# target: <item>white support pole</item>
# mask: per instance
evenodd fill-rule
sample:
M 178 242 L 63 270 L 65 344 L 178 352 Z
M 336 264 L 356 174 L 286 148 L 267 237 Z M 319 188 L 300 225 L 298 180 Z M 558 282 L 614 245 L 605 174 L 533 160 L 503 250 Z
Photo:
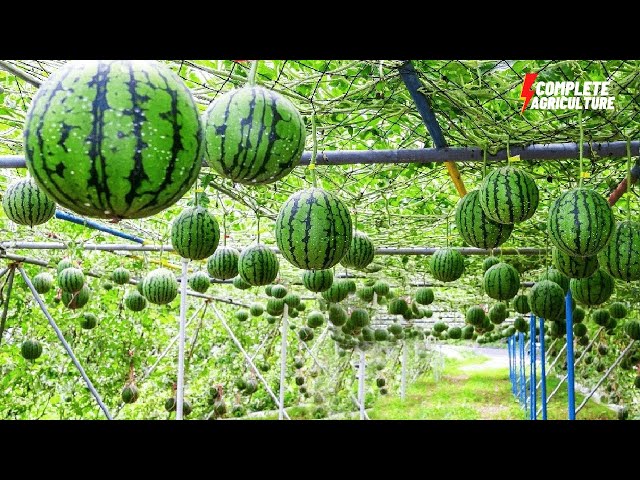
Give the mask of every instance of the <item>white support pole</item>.
M 267 392 L 275 402 L 277 407 L 280 408 L 280 402 L 278 397 L 274 393 L 267 382 L 242 346 L 242 345 L 226 322 L 224 318 L 215 305 L 211 305 L 212 310 L 216 315 L 234 343 L 244 357 L 264 386 Z M 290 419 L 289 415 L 284 411 L 285 418 Z
M 374 306 L 372 307 L 377 307 L 378 305 L 378 301 L 377 294 L 374 290 L 372 305 Z
M 405 400 L 406 386 L 406 375 L 407 353 L 408 349 L 407 348 L 406 339 L 403 343 L 402 347 L 403 351 L 402 353 L 401 384 L 401 400 Z
M 180 306 L 179 329 L 179 336 L 178 345 L 179 349 L 178 358 L 177 386 L 176 399 L 176 420 L 183 420 L 184 386 L 184 365 L 185 343 L 186 318 L 187 302 L 187 277 L 189 260 L 182 257 L 181 295 Z
M 366 365 L 365 352 L 362 348 L 360 351 L 359 368 L 359 398 L 360 416 L 360 420 L 365 420 L 366 416 L 365 409 L 365 367 Z
M 287 337 L 289 328 L 288 325 L 288 306 L 285 302 L 282 318 L 281 327 L 281 347 L 280 370 L 279 406 L 279 420 L 283 420 L 285 412 L 284 407 L 284 402 L 286 375 L 287 345 Z

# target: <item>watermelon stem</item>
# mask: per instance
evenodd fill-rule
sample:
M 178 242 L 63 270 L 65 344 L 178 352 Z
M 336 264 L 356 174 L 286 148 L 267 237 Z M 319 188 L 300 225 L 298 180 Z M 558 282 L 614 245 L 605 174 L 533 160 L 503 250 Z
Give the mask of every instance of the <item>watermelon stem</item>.
M 256 82 L 256 78 L 257 68 L 259 62 L 260 61 L 256 60 L 252 62 L 252 63 L 248 78 L 248 85 L 252 87 L 255 86 Z
M 256 212 L 257 224 L 257 242 L 259 245 L 260 241 L 260 216 L 258 212 Z

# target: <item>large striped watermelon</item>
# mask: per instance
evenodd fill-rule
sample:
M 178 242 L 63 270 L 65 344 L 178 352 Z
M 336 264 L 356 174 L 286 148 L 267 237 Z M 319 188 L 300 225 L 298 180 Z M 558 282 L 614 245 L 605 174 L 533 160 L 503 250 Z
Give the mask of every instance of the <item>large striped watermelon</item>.
M 449 282 L 454 281 L 461 277 L 464 272 L 464 259 L 461 253 L 457 250 L 447 248 L 445 249 L 439 249 L 435 251 L 430 260 L 430 269 L 434 278 L 443 282 Z
M 130 280 L 130 272 L 126 268 L 122 267 L 118 267 L 111 273 L 111 278 L 113 282 L 120 285 L 127 284 Z
M 555 247 L 552 247 L 552 263 L 560 272 L 570 278 L 585 278 L 591 276 L 599 267 L 598 257 L 596 255 L 588 257 L 578 257 L 572 256 L 562 251 Z
M 73 267 L 77 265 L 69 259 L 67 258 L 63 258 L 63 259 L 59 261 L 56 268 L 57 274 L 58 274 L 67 268 Z
M 589 306 L 599 305 L 607 301 L 611 296 L 614 290 L 614 280 L 604 269 L 598 269 L 592 276 L 581 279 L 571 279 L 570 286 L 573 296 L 576 301 Z
M 427 305 L 431 304 L 434 300 L 434 293 L 432 289 L 427 287 L 421 287 L 416 290 L 414 297 L 416 302 L 421 305 Z
M 330 288 L 333 283 L 334 276 L 332 269 L 325 269 L 323 270 L 305 270 L 302 275 L 302 278 L 305 288 L 313 292 L 323 292 Z
M 148 217 L 174 204 L 193 184 L 200 170 L 203 133 L 198 110 L 188 89 L 177 75 L 166 65 L 151 61 L 73 61 L 60 68 L 42 84 L 32 102 L 25 121 L 25 146 L 27 167 L 37 183 L 55 202 L 80 214 L 92 217 L 119 219 Z
M 61 298 L 62 303 L 67 307 L 71 309 L 76 309 L 84 307 L 87 304 L 90 297 L 90 291 L 86 283 L 78 292 L 72 293 L 68 291 L 63 290 Z
M 593 190 L 585 188 L 575 188 L 560 195 L 550 207 L 548 219 L 548 230 L 550 240 L 556 247 L 569 255 L 583 257 L 595 255 L 607 245 L 615 228 L 613 213 L 606 199 L 601 195 Z
M 341 301 L 345 299 L 349 294 L 349 287 L 348 283 L 343 280 L 335 280 L 329 289 L 326 290 L 321 293 L 322 297 L 328 302 L 332 303 L 336 303 Z
M 484 213 L 493 221 L 504 224 L 511 224 L 523 222 L 533 216 L 539 204 L 539 192 L 534 180 L 527 172 L 510 166 L 506 166 L 490 172 L 483 181 L 479 190 L 479 200 Z
M 238 273 L 238 261 L 240 253 L 235 249 L 231 247 L 221 247 L 215 251 L 215 253 L 207 260 L 207 269 L 210 276 L 217 279 L 226 280 L 235 277 Z
M 504 224 L 493 221 L 485 214 L 480 204 L 479 191 L 475 190 L 466 194 L 458 203 L 455 214 L 455 219 L 458 230 L 461 236 L 465 242 L 474 247 L 486 249 L 490 249 L 495 248 L 503 244 L 510 236 L 513 229 L 513 224 Z
M 473 326 L 480 326 L 484 323 L 486 316 L 485 311 L 481 307 L 477 306 L 472 306 L 466 311 L 465 316 L 465 322 Z
M 85 280 L 83 272 L 79 268 L 71 267 L 60 272 L 58 276 L 58 286 L 64 291 L 72 293 L 78 292 L 84 286 Z
M 167 304 L 171 302 L 177 295 L 178 291 L 178 284 L 175 275 L 169 270 L 165 268 L 158 268 L 148 273 L 144 280 L 143 287 L 143 293 L 149 302 L 160 305 Z
M 282 255 L 296 267 L 307 270 L 328 269 L 341 261 L 348 251 L 352 240 L 352 221 L 347 207 L 341 200 L 329 193 L 319 188 L 311 188 L 294 193 L 283 205 L 276 220 L 275 233 L 277 244 Z
M 33 277 L 32 282 L 35 289 L 39 294 L 43 294 L 48 292 L 53 286 L 54 281 L 53 277 L 50 273 L 46 272 L 42 272 Z
M 513 300 L 514 309 L 517 313 L 524 314 L 529 313 L 531 310 L 529 305 L 528 296 L 524 294 L 521 294 L 516 296 Z
M 241 276 L 237 275 L 238 276 L 234 277 L 232 283 L 234 287 L 241 290 L 245 290 L 250 288 L 253 286 L 252 285 L 243 280 Z
M 554 282 L 560 286 L 563 290 L 565 294 L 568 292 L 570 280 L 568 277 L 558 270 L 554 268 L 549 268 L 539 277 L 538 281 L 547 280 Z
M 205 132 L 205 156 L 211 166 L 221 175 L 243 184 L 261 184 L 272 183 L 288 174 L 299 164 L 306 138 L 305 126 L 301 114 L 289 100 L 276 92 L 256 86 L 233 90 L 222 95 L 210 104 L 203 117 Z
M 365 269 L 373 260 L 374 256 L 374 246 L 372 242 L 365 233 L 356 231 L 353 235 L 349 249 L 340 262 L 343 266 L 359 270 Z
M 279 261 L 275 253 L 269 247 L 259 244 L 244 249 L 240 255 L 238 263 L 238 269 L 240 277 L 246 282 L 253 286 L 261 286 L 269 284 L 273 282 L 277 276 L 279 269 Z
M 145 309 L 147 305 L 147 299 L 136 290 L 131 290 L 124 298 L 125 306 L 130 310 L 136 312 L 141 311 Z
M 209 277 L 205 272 L 201 271 L 197 271 L 190 275 L 188 279 L 188 286 L 194 291 L 200 293 L 205 293 L 210 286 L 210 281 Z
M 640 223 L 633 221 L 624 221 L 618 223 L 616 230 L 607 246 L 599 253 L 598 258 L 600 265 L 610 273 L 614 277 L 628 282 L 640 279 Z
M 55 203 L 37 185 L 32 178 L 28 178 L 13 181 L 8 187 L 2 199 L 2 206 L 8 218 L 16 223 L 32 227 L 47 222 L 55 214 Z
M 26 339 L 21 345 L 21 354 L 25 359 L 30 360 L 34 360 L 40 357 L 42 353 L 43 349 L 41 344 L 36 340 Z
M 493 256 L 489 256 L 483 260 L 482 266 L 483 272 L 486 272 L 490 267 L 499 263 L 500 263 L 500 259 L 497 257 Z
M 200 260 L 211 256 L 215 251 L 218 246 L 220 235 L 218 223 L 211 213 L 201 206 L 185 208 L 173 221 L 171 231 L 171 243 L 176 252 L 184 258 L 195 260 Z
M 484 289 L 488 296 L 497 300 L 510 300 L 516 295 L 520 287 L 520 279 L 518 271 L 512 266 L 506 263 L 502 262 L 491 267 L 484 273 L 483 284 Z
M 529 304 L 531 312 L 538 317 L 548 320 L 556 320 L 562 317 L 564 310 L 565 293 L 560 285 L 550 280 L 542 280 L 535 283 L 529 294 Z

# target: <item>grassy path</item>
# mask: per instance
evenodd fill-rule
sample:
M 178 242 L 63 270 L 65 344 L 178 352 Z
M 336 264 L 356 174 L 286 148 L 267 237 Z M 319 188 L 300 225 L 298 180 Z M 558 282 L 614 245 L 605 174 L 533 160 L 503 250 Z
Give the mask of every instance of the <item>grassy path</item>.
M 511 391 L 508 368 L 495 368 L 489 357 L 473 355 L 460 359 L 447 358 L 444 371 L 439 382 L 435 382 L 431 374 L 425 374 L 407 389 L 406 400 L 402 401 L 399 397 L 381 397 L 369 412 L 370 419 L 443 419 L 447 420 L 460 419 L 468 420 L 483 419 L 525 419 L 527 414 L 516 400 Z M 548 404 L 548 419 L 567 419 L 567 391 L 564 385 Z M 590 401 L 580 413 L 577 419 L 616 419 L 616 413 L 605 407 L 594 402 Z M 559 382 L 556 377 L 547 377 L 547 395 L 551 392 Z M 576 392 L 576 404 L 579 405 L 584 397 Z

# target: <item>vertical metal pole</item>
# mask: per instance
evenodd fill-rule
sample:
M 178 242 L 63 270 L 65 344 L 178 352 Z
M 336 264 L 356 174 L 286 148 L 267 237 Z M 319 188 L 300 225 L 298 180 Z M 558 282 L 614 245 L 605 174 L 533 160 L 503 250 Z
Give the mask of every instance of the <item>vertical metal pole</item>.
M 184 364 L 185 342 L 186 319 L 187 301 L 187 276 L 189 259 L 182 258 L 181 292 L 179 326 L 179 334 L 178 347 L 179 345 L 178 360 L 177 387 L 176 398 L 176 420 L 183 420 L 184 389 Z
M 526 387 L 525 364 L 525 354 L 524 333 L 520 332 L 519 333 L 520 372 L 520 400 L 526 410 Z
M 567 367 L 567 378 L 568 400 L 568 420 L 575 420 L 575 394 L 574 371 L 574 360 L 573 337 L 572 301 L 572 294 L 570 288 L 566 296 L 565 310 L 566 312 L 566 323 Z
M 2 315 L 0 318 L 0 343 L 1 343 L 5 328 L 8 313 L 8 309 L 11 297 L 13 283 L 14 279 L 15 271 L 15 267 L 11 267 L 7 281 L 5 284 L 7 288 L 6 295 L 4 299 L 4 303 L 3 308 Z M 3 276 L 7 269 L 6 267 L 3 271 Z
M 360 415 L 360 420 L 365 420 L 365 364 L 366 360 L 365 357 L 365 353 L 363 349 L 360 350 L 359 369 L 359 393 Z
M 401 400 L 405 400 L 406 386 L 406 375 L 407 353 L 407 346 L 405 340 L 402 347 L 403 350 L 402 355 L 402 359 L 401 382 Z
M 512 392 L 515 397 L 516 394 L 516 383 L 515 379 L 516 367 L 516 362 L 515 339 L 515 334 L 510 337 L 511 362 L 511 372 Z
M 18 265 L 18 269 L 23 279 L 31 291 L 34 298 L 38 304 L 49 323 L 54 330 L 58 338 L 77 369 L 80 373 L 91 393 L 94 397 L 99 406 L 109 420 L 113 419 L 109 411 L 102 401 L 101 397 L 95 389 L 91 381 L 88 377 L 86 373 L 74 354 L 71 348 L 65 339 L 62 333 L 54 320 L 47 310 L 46 306 L 22 267 Z
M 546 387 L 546 355 L 544 335 L 544 319 L 540 317 L 539 321 L 540 339 L 540 352 L 541 372 L 541 392 L 542 414 L 542 419 L 547 421 L 547 410 Z
M 285 391 L 287 348 L 287 337 L 289 328 L 288 325 L 288 304 L 285 303 L 282 317 L 281 328 L 281 347 L 280 370 L 279 406 L 279 420 L 283 420 L 285 411 L 284 400 Z
M 513 390 L 512 375 L 512 368 L 511 361 L 512 363 L 511 352 L 511 346 L 510 337 L 507 337 L 507 348 L 508 352 L 509 372 L 509 377 L 510 381 L 512 384 L 512 388 Z
M 536 387 L 536 316 L 532 313 L 530 317 L 530 420 L 536 420 L 536 396 L 537 392 Z

